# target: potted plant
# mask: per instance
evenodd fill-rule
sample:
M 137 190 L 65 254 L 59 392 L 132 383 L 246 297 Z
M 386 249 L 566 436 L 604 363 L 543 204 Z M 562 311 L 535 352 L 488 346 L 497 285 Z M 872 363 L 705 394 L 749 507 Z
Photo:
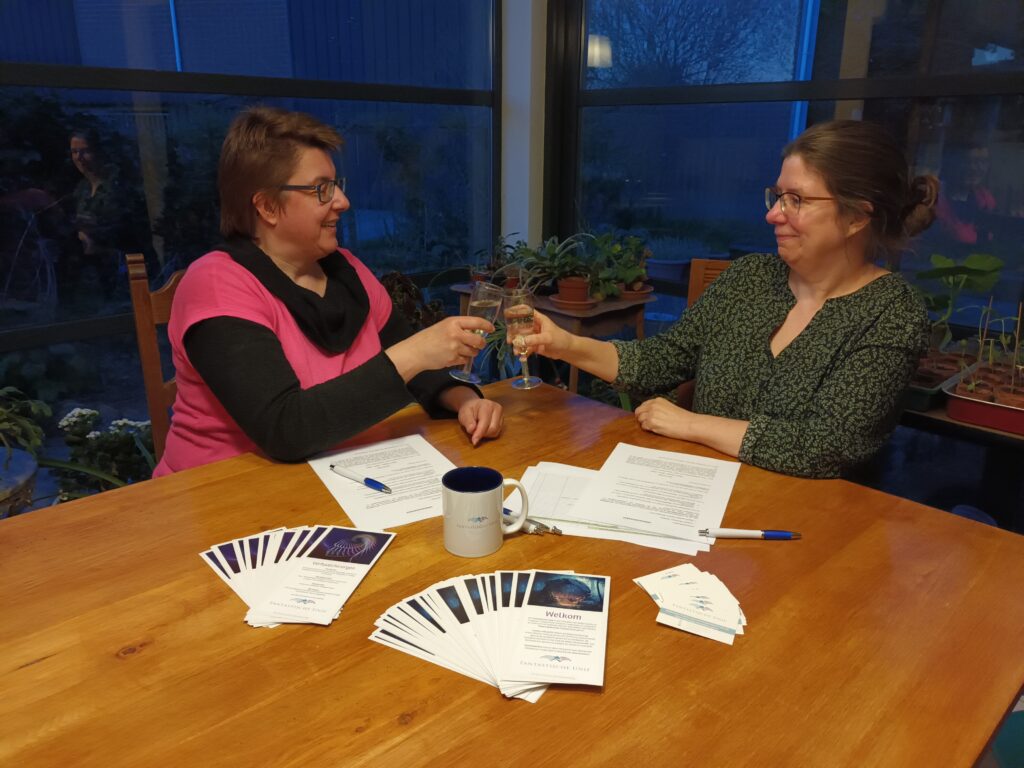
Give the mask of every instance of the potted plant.
M 525 286 L 535 291 L 542 286 L 553 283 L 557 285 L 557 300 L 568 303 L 582 304 L 588 302 L 590 290 L 590 267 L 580 251 L 585 238 L 591 236 L 579 233 L 560 241 L 557 236 L 552 236 L 536 249 L 524 254 L 522 265 L 528 273 Z
M 50 416 L 50 408 L 41 401 L 28 398 L 14 386 L 0 387 L 0 442 L 3 446 L 3 457 L 0 463 L 0 518 L 15 514 L 25 508 L 32 500 L 38 465 L 36 455 L 43 442 L 44 433 L 38 421 Z
M 939 404 L 943 396 L 943 385 L 954 382 L 968 369 L 967 343 L 964 339 L 953 345 L 950 319 L 957 310 L 956 304 L 963 290 L 983 294 L 991 291 L 998 281 L 1003 262 L 995 256 L 978 253 L 968 255 L 961 264 L 940 254 L 933 254 L 930 260 L 933 268 L 917 273 L 916 278 L 925 283 L 932 281 L 938 286 L 932 291 L 918 288 L 932 319 L 929 348 L 918 364 L 909 388 L 907 408 L 925 411 Z
M 1021 356 L 1021 330 L 1024 305 L 1018 304 L 1016 317 L 992 319 L 992 299 L 979 319 L 978 356 L 957 383 L 945 385 L 945 390 L 950 397 L 947 403 L 947 413 L 951 419 L 1024 435 L 1024 386 L 1021 378 L 1024 373 L 1024 360 Z M 1008 333 L 1005 327 L 1006 321 L 1012 321 L 1013 333 Z M 992 328 L 999 324 L 998 335 Z

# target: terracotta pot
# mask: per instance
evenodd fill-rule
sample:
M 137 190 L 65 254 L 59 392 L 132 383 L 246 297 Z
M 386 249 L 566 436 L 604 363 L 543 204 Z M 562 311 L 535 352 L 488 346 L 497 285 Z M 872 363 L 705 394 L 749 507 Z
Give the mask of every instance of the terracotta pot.
M 1011 385 L 1004 385 L 995 388 L 994 397 L 994 402 L 1007 406 L 1024 409 L 1024 385 L 1019 384 L 1015 386 Z
M 558 297 L 562 300 L 568 302 L 584 302 L 588 300 L 590 288 L 589 279 L 585 277 L 573 276 L 575 277 L 562 278 L 557 281 L 558 289 Z

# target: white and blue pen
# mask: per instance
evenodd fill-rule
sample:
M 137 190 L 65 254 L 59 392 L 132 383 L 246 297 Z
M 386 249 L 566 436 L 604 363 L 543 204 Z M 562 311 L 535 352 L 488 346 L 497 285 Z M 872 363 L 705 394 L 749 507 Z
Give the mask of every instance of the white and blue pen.
M 784 540 L 795 540 L 803 538 L 800 533 L 780 530 L 765 530 L 720 528 L 700 529 L 698 533 L 701 537 L 718 538 Z
M 359 483 L 373 490 L 388 494 L 392 494 L 392 490 L 386 485 L 374 479 L 368 477 L 364 477 L 356 473 L 332 463 L 329 467 L 334 473 Z

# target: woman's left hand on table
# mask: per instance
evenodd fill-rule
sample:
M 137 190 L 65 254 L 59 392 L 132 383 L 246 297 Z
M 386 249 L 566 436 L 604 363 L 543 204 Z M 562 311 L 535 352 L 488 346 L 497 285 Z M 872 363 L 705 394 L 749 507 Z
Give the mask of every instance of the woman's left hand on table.
M 470 438 L 473 445 L 477 445 L 483 438 L 495 438 L 501 433 L 503 426 L 503 409 L 500 404 L 492 400 L 478 398 L 474 397 L 461 405 L 458 410 L 458 420 Z
M 658 434 L 678 439 L 690 439 L 689 432 L 689 427 L 694 415 L 691 411 L 680 407 L 663 398 L 656 398 L 643 402 L 634 412 L 637 423 L 642 429 Z

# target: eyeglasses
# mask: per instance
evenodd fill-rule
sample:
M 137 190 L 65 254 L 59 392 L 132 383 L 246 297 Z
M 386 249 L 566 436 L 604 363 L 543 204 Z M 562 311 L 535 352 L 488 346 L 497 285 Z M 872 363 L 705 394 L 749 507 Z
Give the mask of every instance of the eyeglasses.
M 799 213 L 803 201 L 817 201 L 834 200 L 833 197 L 802 196 L 793 192 L 779 192 L 773 187 L 766 187 L 764 191 L 764 199 L 767 210 L 771 211 L 777 201 L 783 214 L 788 214 L 795 215 Z
M 325 204 L 329 203 L 333 200 L 335 189 L 339 188 L 344 195 L 346 188 L 346 177 L 324 181 L 314 185 L 279 185 L 279 189 L 283 190 L 302 191 L 315 191 L 320 204 Z

